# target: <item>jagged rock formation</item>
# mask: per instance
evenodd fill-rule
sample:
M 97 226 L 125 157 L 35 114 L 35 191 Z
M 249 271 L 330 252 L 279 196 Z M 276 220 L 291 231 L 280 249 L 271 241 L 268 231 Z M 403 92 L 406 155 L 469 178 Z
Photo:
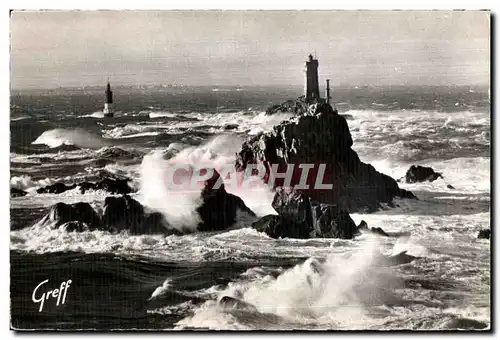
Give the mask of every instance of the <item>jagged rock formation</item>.
M 50 208 L 48 213 L 42 218 L 40 223 L 55 228 L 64 227 L 67 231 L 102 230 L 113 232 L 118 232 L 125 230 L 132 234 L 182 234 L 178 230 L 169 227 L 162 214 L 158 212 L 148 212 L 139 202 L 127 195 L 117 197 L 110 196 L 105 198 L 104 204 L 103 215 L 99 216 L 89 204 L 80 202 L 72 205 L 57 203 Z M 214 176 L 206 182 L 201 194 L 202 203 L 197 209 L 201 221 L 197 227 L 197 231 L 213 231 L 226 229 L 235 223 L 239 211 L 255 216 L 252 210 L 248 208 L 240 198 L 227 192 L 223 184 L 219 187 L 214 186 L 220 176 L 214 169 Z
M 84 182 L 76 184 L 67 185 L 61 182 L 57 182 L 52 185 L 37 189 L 37 193 L 48 193 L 59 194 L 69 190 L 75 189 L 78 186 L 82 194 L 89 190 L 103 190 L 113 194 L 128 194 L 132 192 L 132 188 L 128 186 L 129 179 L 120 179 L 104 178 L 103 180 L 96 182 Z
M 266 110 L 266 115 L 271 115 L 277 113 L 288 113 L 301 114 L 307 111 L 309 105 L 306 103 L 304 95 L 295 100 L 289 100 L 284 102 L 280 104 L 274 105 L 270 107 Z
M 160 213 L 147 213 L 141 204 L 127 195 L 120 197 L 108 197 L 105 199 L 104 212 L 101 217 L 88 203 L 81 202 L 70 205 L 61 202 L 51 206 L 48 213 L 40 220 L 39 224 L 53 228 L 62 228 L 69 232 L 74 231 L 80 232 L 84 231 L 101 230 L 113 232 L 118 232 L 122 230 L 126 230 L 133 234 L 152 234 L 161 233 L 172 234 L 173 230 L 167 230 L 167 225 Z
M 491 230 L 489 229 L 482 229 L 484 230 L 480 230 L 477 237 L 479 239 L 490 239 L 491 235 Z
M 307 172 L 298 166 L 302 164 L 314 164 L 313 168 L 309 170 L 306 182 L 308 189 L 295 189 L 306 194 L 315 202 L 336 205 L 339 209 L 351 212 L 365 211 L 372 212 L 380 208 L 381 203 L 391 204 L 394 197 L 416 198 L 412 193 L 399 188 L 397 182 L 389 176 L 378 172 L 369 164 L 361 162 L 356 152 L 351 149 L 353 142 L 346 120 L 327 103 L 310 105 L 305 111 L 303 106 L 293 106 L 300 114 L 275 126 L 270 133 L 262 133 L 247 140 L 242 146 L 241 151 L 237 154 L 236 167 L 237 171 L 243 171 L 254 164 L 263 164 L 266 169 L 265 182 L 269 182 L 272 165 L 277 165 L 277 173 L 286 173 L 288 165 L 294 166 L 292 179 L 289 185 L 293 187 L 300 183 L 301 174 Z M 334 188 L 328 189 L 318 188 L 317 183 L 318 177 L 325 184 L 332 184 Z M 284 179 L 278 179 L 272 184 L 275 188 L 285 185 Z M 321 176 L 321 163 L 326 165 L 323 176 Z M 292 107 L 290 103 L 284 107 Z M 273 112 L 278 109 L 270 108 Z
M 61 182 L 56 182 L 55 184 L 44 187 L 37 189 L 37 193 L 41 194 L 42 193 L 48 193 L 59 194 L 64 192 L 68 190 L 72 190 L 72 189 L 76 188 L 76 184 L 68 185 L 65 184 Z
M 79 202 L 71 205 L 60 202 L 50 207 L 49 212 L 41 219 L 40 224 L 54 228 L 58 228 L 63 225 L 66 225 L 68 231 L 74 231 L 72 230 L 82 231 L 85 229 L 94 230 L 102 227 L 102 221 L 100 217 L 92 207 L 87 203 Z
M 359 225 L 358 228 L 358 230 L 363 232 L 365 231 L 370 232 L 374 234 L 386 237 L 390 237 L 389 236 L 383 229 L 379 227 L 375 227 L 369 228 L 367 224 L 364 220 L 362 220 Z
M 235 223 L 238 210 L 246 213 L 251 216 L 255 216 L 255 213 L 247 207 L 241 198 L 227 192 L 223 183 L 219 186 L 215 184 L 219 181 L 220 175 L 217 171 L 213 170 L 213 175 L 210 179 L 206 181 L 201 193 L 201 197 L 203 202 L 196 210 L 200 217 L 202 222 L 198 226 L 197 230 L 202 231 L 209 231 L 222 230 L 226 229 Z
M 122 194 L 122 195 L 131 193 L 132 189 L 128 186 L 129 179 L 115 179 L 105 178 L 100 181 L 95 183 L 87 182 L 83 182 L 78 185 L 82 194 L 89 190 L 103 190 L 111 193 L 118 194 Z
M 116 231 L 127 230 L 132 234 L 149 234 L 166 233 L 168 225 L 161 214 L 157 212 L 147 213 L 142 205 L 137 201 L 127 195 L 119 197 L 106 197 L 104 206 L 103 221 L 104 228 L 111 231 Z
M 16 188 L 11 187 L 10 190 L 10 196 L 13 197 L 22 197 L 28 194 L 24 191 Z
M 442 174 L 434 171 L 431 167 L 427 167 L 416 165 L 412 165 L 406 173 L 405 178 L 406 183 L 412 183 L 423 182 L 427 181 L 432 182 L 439 178 L 443 178 Z
M 302 193 L 296 192 L 287 192 L 282 189 L 278 189 L 275 195 L 272 205 L 279 215 L 268 215 L 253 223 L 252 227 L 261 232 L 264 232 L 271 237 L 276 238 L 297 238 L 301 239 L 314 238 L 332 238 L 351 239 L 358 234 L 358 228 L 347 212 L 342 210 L 337 206 L 321 204 L 312 204 L 308 196 Z

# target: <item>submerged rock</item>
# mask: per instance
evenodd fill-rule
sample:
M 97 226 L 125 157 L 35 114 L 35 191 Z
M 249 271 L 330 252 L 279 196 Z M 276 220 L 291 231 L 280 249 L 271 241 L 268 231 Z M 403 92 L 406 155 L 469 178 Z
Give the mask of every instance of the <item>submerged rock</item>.
M 65 184 L 61 182 L 56 182 L 58 183 L 41 188 L 37 189 L 37 193 L 41 194 L 42 193 L 48 193 L 59 194 L 64 192 L 68 190 L 72 190 L 72 189 L 76 188 L 76 184 L 69 185 L 65 185 Z
M 484 230 L 480 230 L 477 237 L 479 239 L 490 239 L 491 234 L 491 230 L 489 229 L 482 229 Z
M 122 179 L 104 178 L 103 180 L 96 182 L 84 182 L 77 184 L 67 185 L 61 182 L 58 182 L 52 185 L 37 189 L 37 193 L 48 193 L 59 194 L 69 190 L 75 189 L 78 186 L 82 194 L 89 190 L 104 190 L 110 193 L 117 194 L 128 194 L 132 192 L 132 189 L 128 186 L 129 179 Z
M 10 190 L 10 196 L 13 197 L 22 197 L 28 194 L 24 191 L 16 188 L 11 187 Z
M 423 182 L 427 181 L 432 182 L 439 178 L 443 178 L 441 173 L 435 172 L 431 167 L 427 167 L 416 165 L 412 165 L 406 173 L 405 178 L 406 183 L 412 183 Z
M 255 213 L 247 207 L 241 198 L 227 192 L 224 185 L 220 179 L 220 175 L 217 171 L 213 170 L 213 174 L 212 178 L 206 181 L 202 190 L 201 195 L 202 203 L 196 210 L 200 217 L 201 221 L 196 230 L 203 231 L 208 231 L 225 230 L 236 222 L 237 212 L 239 210 L 255 217 Z
M 352 148 L 353 142 L 346 120 L 328 104 L 314 104 L 309 106 L 296 106 L 298 115 L 275 126 L 272 131 L 252 137 L 243 143 L 241 151 L 237 154 L 236 169 L 241 172 L 251 168 L 256 164 L 264 166 L 266 170 L 264 180 L 267 184 L 272 179 L 271 169 L 274 164 L 278 173 L 286 173 L 289 165 L 291 169 L 291 181 L 287 184 L 282 177 L 272 182 L 274 188 L 288 186 L 306 194 L 314 201 L 338 206 L 342 210 L 350 212 L 367 211 L 377 211 L 383 203 L 390 203 L 394 197 L 416 198 L 412 193 L 399 188 L 397 182 L 387 175 L 377 172 L 373 166 L 362 162 Z M 305 184 L 310 188 L 295 188 L 301 181 L 302 174 L 306 180 Z M 308 169 L 299 167 L 309 163 L 313 167 Z M 283 111 L 283 108 L 272 108 L 268 111 Z M 329 183 L 329 187 L 319 185 Z
M 240 126 L 237 124 L 226 124 L 225 126 L 224 124 L 224 129 L 227 130 L 233 130 L 238 128 Z
M 93 183 L 89 182 L 83 182 L 78 185 L 80 187 L 80 191 L 83 195 L 87 190 L 103 190 L 115 194 L 120 194 L 124 195 L 132 192 L 132 190 L 128 184 L 129 179 L 117 179 L 105 178 L 98 182 Z
M 358 226 L 358 231 L 366 232 L 370 232 L 374 234 L 382 236 L 389 237 L 389 233 L 388 235 L 383 229 L 379 227 L 375 227 L 369 228 L 367 223 L 365 222 L 367 221 L 362 220 Z

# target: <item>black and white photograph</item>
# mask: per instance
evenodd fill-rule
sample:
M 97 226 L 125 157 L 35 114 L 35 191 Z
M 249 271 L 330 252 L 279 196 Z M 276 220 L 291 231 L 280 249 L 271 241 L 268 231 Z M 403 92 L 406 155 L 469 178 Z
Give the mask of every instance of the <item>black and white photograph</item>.
M 492 332 L 491 243 L 491 95 L 492 13 L 488 10 L 92 10 L 17 10 L 10 10 L 9 86 L 10 172 L 9 278 L 11 331 L 407 331 Z

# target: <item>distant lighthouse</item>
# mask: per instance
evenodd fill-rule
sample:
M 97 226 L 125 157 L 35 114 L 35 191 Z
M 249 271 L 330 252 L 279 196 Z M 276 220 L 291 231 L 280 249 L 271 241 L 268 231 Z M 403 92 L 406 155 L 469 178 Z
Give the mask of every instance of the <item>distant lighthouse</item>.
M 105 102 L 103 112 L 105 117 L 113 117 L 113 92 L 111 91 L 111 87 L 108 79 L 107 87 L 105 93 Z
M 305 97 L 307 102 L 315 102 L 320 100 L 319 90 L 318 73 L 318 60 L 313 58 L 313 57 L 310 53 L 309 59 L 305 64 Z

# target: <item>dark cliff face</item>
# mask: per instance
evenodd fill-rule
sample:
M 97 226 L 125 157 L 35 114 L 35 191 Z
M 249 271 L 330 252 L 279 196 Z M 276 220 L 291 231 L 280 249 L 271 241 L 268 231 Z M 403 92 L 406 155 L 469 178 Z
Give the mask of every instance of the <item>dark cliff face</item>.
M 307 111 L 297 112 L 297 116 L 274 127 L 272 132 L 260 134 L 247 140 L 242 146 L 242 150 L 237 154 L 236 167 L 237 171 L 243 171 L 251 164 L 263 164 L 267 170 L 264 180 L 268 182 L 271 173 L 270 169 L 273 164 L 277 165 L 279 173 L 285 173 L 289 165 L 294 167 L 290 186 L 301 192 L 307 193 L 311 199 L 320 203 L 334 204 L 350 212 L 354 212 L 366 210 L 371 211 L 377 210 L 381 203 L 390 203 L 395 196 L 408 197 L 415 197 L 411 193 L 400 189 L 394 179 L 378 172 L 371 165 L 361 162 L 356 152 L 351 149 L 353 142 L 346 120 L 327 103 L 309 105 Z M 297 189 L 303 170 L 298 164 L 312 164 L 306 183 L 310 189 Z M 283 179 L 277 179 L 274 183 L 274 187 L 287 186 Z M 315 184 L 333 184 L 333 189 L 321 189 Z M 321 177 L 322 169 L 324 166 L 324 173 Z M 294 106 L 294 110 L 301 106 Z M 318 178 L 323 181 L 317 183 Z

